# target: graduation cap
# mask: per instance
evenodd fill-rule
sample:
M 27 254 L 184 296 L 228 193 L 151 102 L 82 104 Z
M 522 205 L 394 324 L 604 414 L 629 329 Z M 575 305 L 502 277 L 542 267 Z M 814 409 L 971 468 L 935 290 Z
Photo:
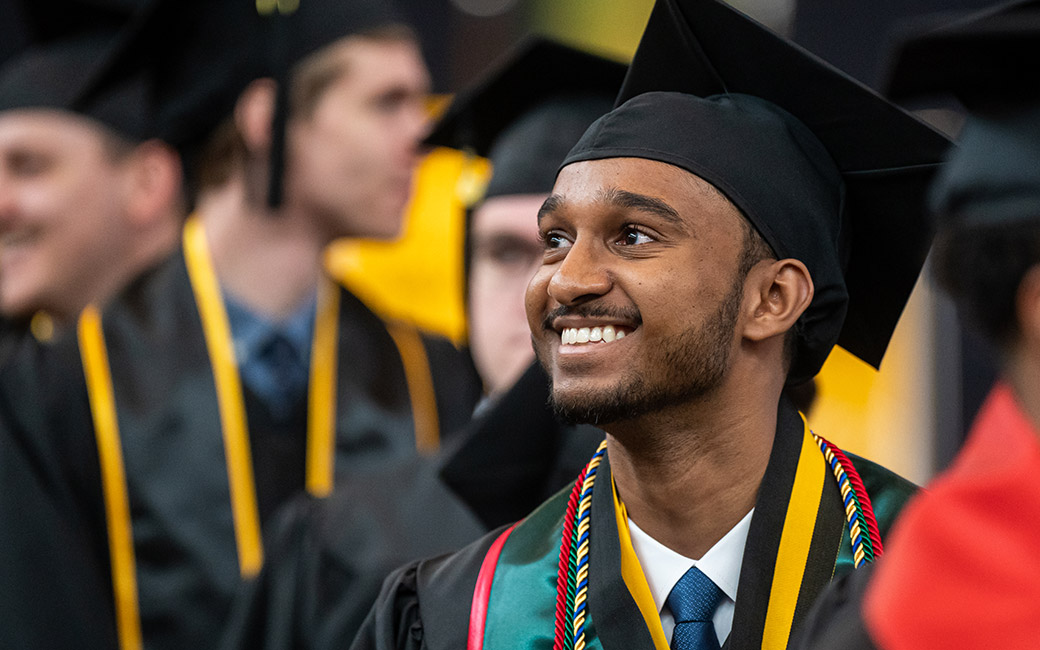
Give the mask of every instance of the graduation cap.
M 154 76 L 160 135 L 190 160 L 224 119 L 232 114 L 237 99 L 250 82 L 267 76 L 276 79 L 279 88 L 272 134 L 270 202 L 273 208 L 281 204 L 285 127 L 289 81 L 293 67 L 305 57 L 338 40 L 369 29 L 400 22 L 388 0 L 147 0 L 148 4 L 102 80 L 134 68 L 146 67 Z
M 111 77 L 102 85 L 97 81 L 118 51 L 122 33 L 138 5 L 131 0 L 41 0 L 24 3 L 22 14 L 27 45 L 0 67 L 0 111 L 27 108 L 53 108 L 79 113 L 100 122 L 122 136 L 132 140 L 143 140 L 154 135 L 153 113 L 149 104 L 147 82 L 143 75 Z
M 657 0 L 618 99 L 619 107 L 593 125 L 564 162 L 628 156 L 652 159 L 676 165 L 712 183 L 738 207 L 779 257 L 801 259 L 812 276 L 816 294 L 796 329 L 797 347 L 787 383 L 796 384 L 817 374 L 835 342 L 877 368 L 925 258 L 932 234 L 924 214 L 924 193 L 949 143 L 945 137 L 845 74 L 730 7 L 714 0 Z
M 1011 3 L 970 15 L 936 28 L 904 33 L 896 48 L 889 83 L 890 94 L 903 99 L 950 94 L 971 111 L 957 147 L 951 151 L 950 160 L 931 189 L 930 206 L 938 218 L 948 223 L 1001 226 L 1008 223 L 1040 219 L 1040 83 L 1040 0 Z
M 627 67 L 622 63 L 587 52 L 541 36 L 532 36 L 520 42 L 473 84 L 457 96 L 427 138 L 428 144 L 464 150 L 491 159 L 493 176 L 482 198 L 522 194 L 547 194 L 551 192 L 559 164 L 593 121 L 609 111 L 621 86 Z

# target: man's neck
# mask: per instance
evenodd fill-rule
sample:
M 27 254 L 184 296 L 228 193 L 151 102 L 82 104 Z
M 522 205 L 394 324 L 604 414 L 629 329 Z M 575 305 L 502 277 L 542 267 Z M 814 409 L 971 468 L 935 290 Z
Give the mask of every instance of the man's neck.
M 278 321 L 286 318 L 313 295 L 322 272 L 323 254 L 326 243 L 303 215 L 287 210 L 273 212 L 249 203 L 240 183 L 233 181 L 221 189 L 209 192 L 200 200 L 196 213 L 203 223 L 217 276 L 222 287 L 236 298 L 237 302 L 257 313 Z
M 699 558 L 753 508 L 769 457 L 775 432 L 779 389 L 775 394 L 743 390 L 744 394 L 759 394 L 759 401 L 733 398 L 741 392 L 734 386 L 723 386 L 711 397 L 659 412 L 635 421 L 608 427 L 608 449 L 612 473 L 629 515 L 643 531 L 673 550 L 688 557 Z

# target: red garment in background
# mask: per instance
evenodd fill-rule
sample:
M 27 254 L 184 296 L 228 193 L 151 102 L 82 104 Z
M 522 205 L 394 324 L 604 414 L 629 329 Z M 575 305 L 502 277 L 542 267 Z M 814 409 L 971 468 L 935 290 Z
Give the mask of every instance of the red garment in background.
M 868 629 L 878 646 L 887 650 L 920 650 L 960 648 L 1040 648 L 1040 436 L 1020 408 L 1009 386 L 999 383 L 987 399 L 964 446 L 952 466 L 906 508 L 888 541 L 863 605 L 863 615 Z

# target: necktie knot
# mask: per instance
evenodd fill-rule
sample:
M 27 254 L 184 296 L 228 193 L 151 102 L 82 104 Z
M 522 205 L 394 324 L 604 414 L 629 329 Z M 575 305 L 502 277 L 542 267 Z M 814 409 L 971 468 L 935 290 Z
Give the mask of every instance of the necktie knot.
M 666 601 L 674 617 L 676 624 L 673 633 L 671 648 L 675 650 L 718 650 L 719 644 L 712 621 L 714 613 L 724 593 L 713 581 L 696 567 L 692 567 L 680 579 L 672 589 Z
M 691 567 L 675 585 L 667 598 L 667 603 L 677 623 L 691 621 L 710 621 L 723 595 L 721 589 L 707 576 L 696 567 Z

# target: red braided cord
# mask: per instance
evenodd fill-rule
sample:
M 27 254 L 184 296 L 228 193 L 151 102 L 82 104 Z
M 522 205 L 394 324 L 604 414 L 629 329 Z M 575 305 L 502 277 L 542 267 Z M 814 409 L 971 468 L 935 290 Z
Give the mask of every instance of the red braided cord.
M 557 582 L 557 594 L 554 650 L 563 650 L 564 629 L 566 616 L 567 586 L 569 560 L 575 515 L 581 490 L 587 471 L 587 466 L 579 475 L 570 495 L 566 512 L 561 542 Z
M 875 557 L 880 557 L 883 552 L 883 547 L 877 522 L 874 513 L 871 501 L 859 475 L 849 458 L 836 446 L 830 445 L 832 451 L 845 471 L 851 485 L 855 491 L 865 518 Z

